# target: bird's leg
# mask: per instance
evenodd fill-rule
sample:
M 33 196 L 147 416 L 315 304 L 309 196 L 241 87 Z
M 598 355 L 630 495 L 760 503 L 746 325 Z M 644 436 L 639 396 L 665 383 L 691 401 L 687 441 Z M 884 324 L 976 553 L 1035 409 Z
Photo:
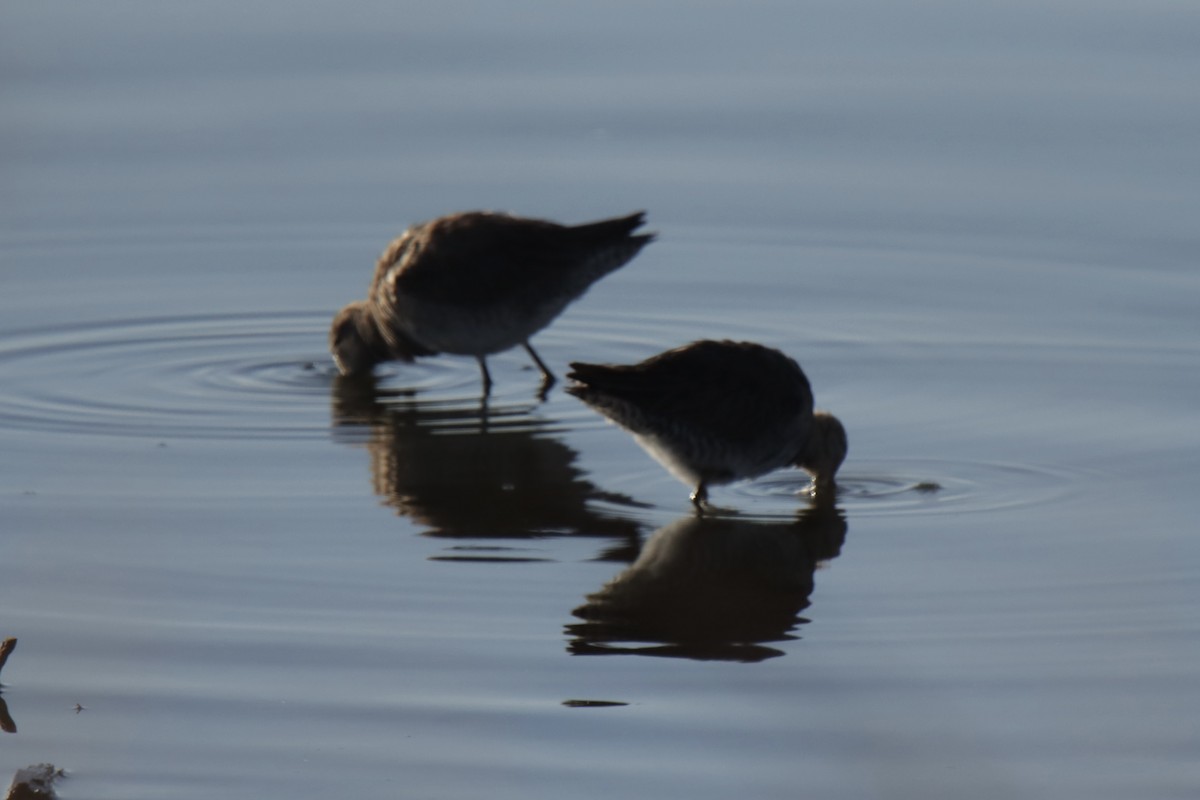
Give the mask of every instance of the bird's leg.
M 485 435 L 489 432 L 489 398 L 486 393 L 479 398 L 479 433 Z
M 492 384 L 492 379 L 484 356 L 477 356 L 477 360 L 480 367 L 483 386 L 483 397 L 485 398 L 490 395 Z
M 536 352 L 528 342 L 524 342 L 523 347 L 535 363 L 542 375 L 543 379 L 543 392 L 556 382 L 556 377 L 548 368 Z
M 706 505 L 708 501 L 706 482 L 702 480 L 690 496 L 691 501 L 699 513 L 703 514 Z

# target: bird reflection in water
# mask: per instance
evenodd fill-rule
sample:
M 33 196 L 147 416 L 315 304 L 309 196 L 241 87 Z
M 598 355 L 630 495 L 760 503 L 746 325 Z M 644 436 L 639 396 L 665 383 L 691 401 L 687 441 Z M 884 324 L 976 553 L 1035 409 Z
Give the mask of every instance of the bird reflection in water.
M 575 464 L 578 454 L 553 434 L 551 422 L 529 415 L 533 406 L 501 409 L 417 401 L 411 392 L 379 388 L 373 379 L 335 378 L 332 413 L 337 437 L 361 443 L 354 431 L 365 431 L 374 492 L 388 505 L 427 530 L 427 535 L 456 538 L 528 538 L 581 534 L 615 539 L 612 549 L 601 558 L 627 561 L 636 550 L 639 532 L 634 521 L 606 516 L 589 510 L 589 501 L 633 502 L 601 491 L 586 479 Z M 503 557 L 463 555 L 457 558 L 476 560 L 515 560 Z M 469 552 L 497 552 L 480 548 Z
M 829 502 L 800 510 L 793 520 L 755 521 L 729 516 L 686 516 L 652 533 L 634 562 L 572 612 L 583 621 L 567 625 L 570 652 L 577 655 L 630 654 L 710 660 L 753 662 L 784 654 L 764 644 L 799 638 L 791 632 L 805 620 L 797 615 L 808 606 L 814 586 L 814 572 L 824 563 L 838 556 L 848 529 L 842 512 Z

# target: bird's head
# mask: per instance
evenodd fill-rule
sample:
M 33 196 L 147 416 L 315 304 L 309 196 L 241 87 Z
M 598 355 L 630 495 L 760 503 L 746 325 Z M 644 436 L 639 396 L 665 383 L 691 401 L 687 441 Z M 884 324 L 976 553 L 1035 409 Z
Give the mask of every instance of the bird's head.
M 330 348 L 335 364 L 343 376 L 369 375 L 376 363 L 387 360 L 388 350 L 376 322 L 365 301 L 357 301 L 346 306 L 337 313 L 331 326 L 329 340 Z
M 795 461 L 795 465 L 807 471 L 813 476 L 815 492 L 819 495 L 834 492 L 836 488 L 835 477 L 848 452 L 848 441 L 845 429 L 841 422 L 833 415 L 822 411 L 816 411 L 813 416 L 813 424 L 810 434 Z

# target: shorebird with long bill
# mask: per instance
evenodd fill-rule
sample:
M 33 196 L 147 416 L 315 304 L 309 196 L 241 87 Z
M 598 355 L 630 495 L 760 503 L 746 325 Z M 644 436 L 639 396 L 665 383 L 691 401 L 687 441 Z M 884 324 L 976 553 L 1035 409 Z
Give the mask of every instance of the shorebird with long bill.
M 346 305 L 335 317 L 330 331 L 330 348 L 337 367 L 344 376 L 369 374 L 378 363 L 392 360 L 410 362 L 417 357 L 443 353 L 473 356 L 479 364 L 485 397 L 493 384 L 485 357 L 521 345 L 542 373 L 544 393 L 556 378 L 530 344 L 530 337 L 550 324 L 573 301 L 582 296 L 593 283 L 629 262 L 655 235 L 635 232 L 644 222 L 644 213 L 573 226 L 501 213 L 476 211 L 453 214 L 412 226 L 388 246 L 378 261 L 366 299 Z
M 757 477 L 784 466 L 797 466 L 811 473 L 814 497 L 828 499 L 836 493 L 835 476 L 848 451 L 846 430 L 836 416 L 815 410 L 810 383 L 798 363 L 781 352 L 756 343 L 704 340 L 666 351 L 633 365 L 572 364 L 567 377 L 575 382 L 566 390 L 633 435 L 638 444 L 685 484 L 695 487 L 690 499 L 699 511 L 706 506 L 709 486 Z

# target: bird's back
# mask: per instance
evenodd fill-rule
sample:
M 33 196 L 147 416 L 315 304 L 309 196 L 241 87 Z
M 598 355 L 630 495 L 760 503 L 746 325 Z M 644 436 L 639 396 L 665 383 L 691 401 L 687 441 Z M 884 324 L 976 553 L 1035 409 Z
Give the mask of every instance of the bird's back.
M 644 221 L 644 213 L 577 226 L 566 226 L 548 221 L 488 212 L 467 212 L 442 217 L 411 228 L 391 244 L 378 261 L 372 292 L 377 301 L 400 295 L 435 304 L 458 305 L 515 304 L 544 302 L 548 298 L 567 297 L 563 305 L 584 292 L 595 281 L 631 260 L 654 235 L 632 233 Z
M 723 341 L 701 341 L 662 353 L 638 364 L 623 366 L 574 363 L 568 376 L 578 383 L 567 390 L 636 433 L 656 433 L 668 430 L 690 431 L 712 440 L 735 443 L 752 442 L 784 433 L 797 436 L 809 423 L 814 403 L 808 380 L 796 362 L 780 352 L 754 343 Z

